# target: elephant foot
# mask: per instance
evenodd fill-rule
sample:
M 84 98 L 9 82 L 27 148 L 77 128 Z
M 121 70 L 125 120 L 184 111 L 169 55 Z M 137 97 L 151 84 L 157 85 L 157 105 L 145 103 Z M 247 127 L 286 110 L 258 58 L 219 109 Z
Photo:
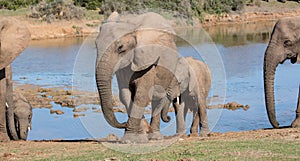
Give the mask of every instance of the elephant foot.
M 151 132 L 151 126 L 150 125 L 144 117 L 141 121 L 141 127 L 139 128 L 141 128 L 143 132 L 141 133 L 146 134 L 147 134 Z
M 200 131 L 200 135 L 198 136 L 203 137 L 207 137 L 210 132 L 210 130 L 208 129 L 201 129 Z
M 6 133 L 4 133 L 0 132 L 0 142 L 6 142 L 10 141 L 10 140 Z
M 120 143 L 127 144 L 142 143 L 148 143 L 149 141 L 147 136 L 148 136 L 147 134 L 131 133 L 126 133 L 126 131 L 123 137 L 122 137 L 120 141 L 122 142 Z
M 198 133 L 196 132 L 192 132 L 192 134 L 191 132 L 189 136 L 192 137 L 199 137 Z
M 293 122 L 291 125 L 291 127 L 296 128 L 300 128 L 300 117 L 297 117 Z
M 148 138 L 151 140 L 163 140 L 164 138 L 164 137 L 158 130 L 157 132 L 149 133 Z
M 174 135 L 178 136 L 182 136 L 186 135 L 186 130 L 184 129 L 185 130 L 181 130 L 175 133 L 177 134 Z

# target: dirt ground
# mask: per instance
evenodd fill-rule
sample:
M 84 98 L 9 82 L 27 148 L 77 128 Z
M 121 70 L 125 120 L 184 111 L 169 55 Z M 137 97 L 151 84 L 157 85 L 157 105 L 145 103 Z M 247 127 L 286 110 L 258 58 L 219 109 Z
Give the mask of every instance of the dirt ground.
M 103 145 L 104 142 L 99 142 L 95 140 L 75 140 L 71 141 L 67 140 L 56 140 L 52 141 L 18 141 L 6 142 L 0 143 L 0 160 L 33 160 L 44 159 L 48 158 L 48 160 L 59 160 L 70 157 L 76 158 L 76 156 L 86 156 L 84 160 L 89 160 L 94 157 L 89 155 L 93 155 L 107 153 L 108 148 Z M 183 138 L 179 138 L 173 146 L 177 146 L 183 143 L 186 145 L 194 143 L 202 144 L 219 141 L 225 142 L 244 141 L 248 141 L 262 139 L 266 138 L 270 140 L 281 140 L 289 142 L 294 142 L 295 145 L 299 144 L 298 148 L 300 148 L 300 128 L 296 129 L 286 128 L 288 129 L 279 129 L 259 130 L 239 132 L 217 133 L 213 133 L 208 137 L 201 138 L 195 137 L 191 138 L 187 137 Z M 154 145 L 158 143 L 155 141 L 148 143 L 148 146 L 152 144 Z M 124 154 L 121 160 L 125 159 L 126 154 Z M 299 160 L 299 157 L 296 150 L 296 156 Z M 105 159 L 108 160 L 114 160 L 114 156 L 113 158 Z M 152 153 L 155 159 L 156 153 Z M 113 153 L 111 155 L 113 156 L 117 154 Z

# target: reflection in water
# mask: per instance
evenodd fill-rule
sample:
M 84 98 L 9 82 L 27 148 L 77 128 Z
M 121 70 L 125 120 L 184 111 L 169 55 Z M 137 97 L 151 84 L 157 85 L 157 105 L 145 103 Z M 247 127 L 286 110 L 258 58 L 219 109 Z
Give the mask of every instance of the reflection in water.
M 219 120 L 211 131 L 220 132 L 248 130 L 271 127 L 267 118 L 264 102 L 262 70 L 263 58 L 274 22 L 237 25 L 218 26 L 206 28 L 205 31 L 198 28 L 190 29 L 177 29 L 178 37 L 176 40 L 180 56 L 192 56 L 198 59 L 203 60 L 214 70 L 213 75 L 214 85 L 212 89 L 217 89 L 218 83 L 217 78 L 221 78 L 218 72 L 220 67 L 213 63 L 214 58 L 211 54 L 216 47 L 223 61 L 226 74 L 226 102 L 236 101 L 241 104 L 249 104 L 251 108 L 247 111 L 240 110 L 234 111 L 223 110 L 220 117 L 216 115 L 216 110 L 208 110 L 208 117 L 211 125 L 213 120 Z M 92 91 L 96 89 L 94 79 L 94 62 L 96 52 L 94 43 L 95 37 L 88 40 L 84 38 L 61 39 L 53 40 L 33 41 L 27 49 L 13 62 L 13 80 L 19 83 L 27 83 L 44 86 L 54 86 L 67 87 L 75 85 L 75 88 Z M 88 116 L 74 119 L 72 109 L 67 108 L 56 105 L 53 107 L 61 109 L 66 112 L 63 116 L 49 115 L 49 109 L 34 109 L 33 122 L 33 129 L 29 134 L 29 139 L 52 139 L 56 138 L 73 139 L 79 139 L 93 137 L 105 137 L 110 133 L 114 133 L 119 136 L 123 134 L 122 130 L 111 128 L 102 117 L 102 114 L 89 111 L 85 113 Z M 282 126 L 289 125 L 295 116 L 295 112 L 296 101 L 300 76 L 292 73 L 300 73 L 299 66 L 287 62 L 277 68 L 275 84 L 276 102 L 276 108 L 278 119 Z M 163 124 L 163 133 L 167 135 L 175 134 L 174 113 L 171 113 L 173 123 L 169 124 Z M 212 90 L 210 96 L 220 96 L 220 91 Z M 118 119 L 122 120 L 126 120 L 126 115 L 118 113 Z M 117 85 L 114 78 L 113 85 L 114 91 L 117 92 Z M 213 41 L 209 40 L 211 39 L 204 34 L 209 34 Z M 187 119 L 191 119 L 189 115 Z M 191 127 L 189 123 L 187 127 Z M 190 44 L 194 45 L 192 48 Z M 147 118 L 149 122 L 149 116 Z

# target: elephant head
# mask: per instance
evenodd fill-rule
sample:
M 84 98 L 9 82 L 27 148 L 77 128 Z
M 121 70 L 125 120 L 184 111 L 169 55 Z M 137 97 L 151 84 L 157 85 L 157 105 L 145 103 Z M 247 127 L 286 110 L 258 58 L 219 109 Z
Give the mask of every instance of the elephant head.
M 160 64 L 163 62 L 168 62 L 164 60 L 177 62 L 177 49 L 173 37 L 175 33 L 172 28 L 164 18 L 157 14 L 153 13 L 148 13 L 140 15 L 130 15 L 122 16 L 114 14 L 115 15 L 108 19 L 106 23 L 101 26 L 99 34 L 96 41 L 97 50 L 96 71 L 96 81 L 101 102 L 102 110 L 105 118 L 110 125 L 117 128 L 127 128 L 127 123 L 119 123 L 116 118 L 113 111 L 111 81 L 113 75 L 116 71 L 129 65 L 131 66 L 132 71 L 136 72 L 144 70 L 154 65 L 160 65 L 165 67 L 172 71 L 175 71 L 176 63 Z
M 274 94 L 274 79 L 276 68 L 279 63 L 283 63 L 285 60 L 290 59 L 291 63 L 300 62 L 300 17 L 295 17 L 293 18 L 286 18 L 279 20 L 276 24 L 274 28 L 267 48 L 265 53 L 264 60 L 264 87 L 266 107 L 270 123 L 271 123 L 273 127 L 278 128 L 279 124 L 276 119 L 275 109 Z
M 4 18 L 0 18 L 0 65 L 0 69 L 2 69 L 8 66 L 28 45 L 30 38 L 30 33 L 26 26 L 25 26 L 21 24 L 17 22 L 19 21 L 9 18 L 10 19 Z
M 178 81 L 180 85 L 180 92 L 181 94 L 187 91 L 188 91 L 188 93 L 194 96 L 196 95 L 195 90 L 195 88 L 196 90 L 198 85 L 197 83 L 197 79 L 195 75 L 194 69 L 190 66 L 188 59 L 193 59 L 191 58 L 180 57 L 178 61 L 175 73 L 175 76 Z M 161 117 L 164 122 L 168 122 L 170 121 L 170 117 L 167 114 L 169 109 L 169 105 L 165 105 L 162 110 L 162 112 Z M 176 100 L 173 101 L 175 106 L 179 106 L 178 103 L 180 103 Z
M 32 108 L 28 101 L 26 99 L 21 93 L 15 92 L 13 98 L 14 96 L 14 106 L 15 106 L 14 110 L 14 114 L 15 128 L 17 132 L 19 139 L 23 140 L 27 140 L 28 130 L 31 129 L 32 113 Z

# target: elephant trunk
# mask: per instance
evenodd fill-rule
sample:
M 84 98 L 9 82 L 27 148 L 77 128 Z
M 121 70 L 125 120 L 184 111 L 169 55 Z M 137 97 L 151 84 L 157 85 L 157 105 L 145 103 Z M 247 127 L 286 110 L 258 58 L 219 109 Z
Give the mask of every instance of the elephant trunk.
M 28 132 L 29 123 L 27 118 L 24 119 L 20 119 L 17 123 L 18 123 L 18 125 L 19 139 L 24 140 L 28 139 L 27 138 Z
M 167 114 L 169 110 L 169 107 L 172 102 L 172 101 L 176 101 L 178 100 L 174 98 L 178 98 L 180 94 L 180 87 L 178 82 L 176 78 L 177 77 L 173 77 L 173 78 L 169 86 L 166 91 L 167 91 L 167 94 L 165 98 L 164 97 L 165 102 L 164 100 L 164 106 L 162 107 L 161 114 L 161 119 L 165 122 L 169 122 L 171 118 Z M 179 103 L 178 101 L 177 104 Z
M 17 133 L 14 121 L 14 108 L 15 110 L 13 99 L 13 92 L 12 75 L 11 67 L 9 64 L 9 66 L 5 68 L 6 78 L 6 88 L 7 86 L 6 93 L 6 106 L 7 110 L 6 111 L 7 127 L 9 135 L 10 136 L 12 140 L 17 140 L 19 139 Z
M 112 95 L 112 91 L 111 87 L 114 68 L 118 61 L 118 58 L 116 54 L 112 53 L 105 53 L 102 57 L 101 59 L 96 59 L 100 61 L 98 63 L 97 61 L 96 72 L 96 82 L 100 99 L 103 113 L 106 120 L 111 126 L 118 128 L 126 128 L 128 124 L 124 123 L 119 123 L 116 118 L 113 109 Z
M 275 107 L 274 94 L 274 78 L 277 65 L 281 62 L 283 61 L 281 59 L 280 61 L 280 56 L 277 56 L 272 53 L 276 52 L 269 44 L 269 46 L 266 51 L 264 61 L 264 84 L 265 100 L 268 117 L 270 122 L 274 128 L 278 128 L 279 126 L 279 124 L 276 119 Z
M 161 119 L 165 122 L 169 122 L 171 120 L 170 116 L 167 115 L 169 110 L 169 105 L 170 107 L 171 101 L 170 100 L 166 98 L 166 102 L 165 100 L 164 103 L 163 107 L 161 111 Z

